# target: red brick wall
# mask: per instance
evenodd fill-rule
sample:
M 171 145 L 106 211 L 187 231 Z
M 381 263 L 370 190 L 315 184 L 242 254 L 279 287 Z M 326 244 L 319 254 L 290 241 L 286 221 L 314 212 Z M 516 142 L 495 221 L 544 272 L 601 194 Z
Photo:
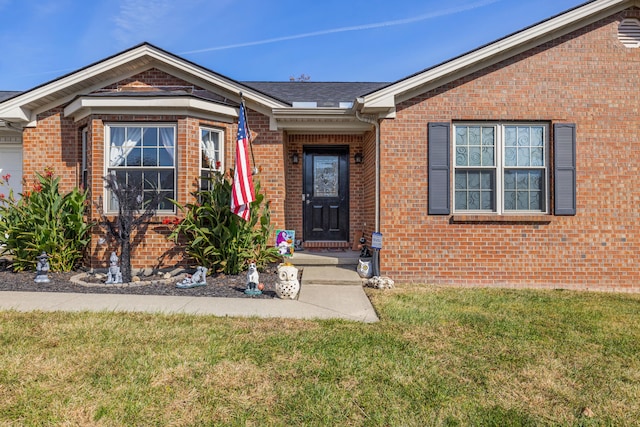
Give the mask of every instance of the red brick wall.
M 624 17 L 640 15 L 636 8 L 609 18 L 399 105 L 396 119 L 382 122 L 382 230 L 384 237 L 382 272 L 401 282 L 414 282 L 488 286 L 601 289 L 627 291 L 640 289 L 640 226 L 638 219 L 640 146 L 636 143 L 639 129 L 640 49 L 625 48 L 617 39 L 618 24 Z M 536 121 L 572 123 L 577 124 L 577 216 L 549 216 L 549 224 L 519 223 L 451 223 L 451 216 L 428 216 L 427 124 L 431 122 L 454 122 L 460 120 L 497 121 Z
M 29 190 L 36 179 L 36 173 L 43 173 L 45 168 L 52 168 L 57 176 L 61 176 L 61 188 L 67 192 L 79 183 L 80 172 L 81 142 L 77 128 L 72 120 L 62 118 L 62 108 L 56 108 L 38 116 L 38 128 L 26 128 L 23 133 L 23 176 L 26 183 L 23 190 Z

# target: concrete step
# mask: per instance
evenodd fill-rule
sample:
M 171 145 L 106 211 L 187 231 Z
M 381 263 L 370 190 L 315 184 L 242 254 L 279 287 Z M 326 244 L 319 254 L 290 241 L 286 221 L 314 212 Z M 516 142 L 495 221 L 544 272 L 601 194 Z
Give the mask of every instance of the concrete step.
M 317 266 L 309 265 L 303 267 L 301 282 L 301 286 L 310 285 L 341 285 L 362 286 L 363 281 L 357 273 L 355 266 L 351 265 Z
M 324 265 L 328 266 L 343 265 L 357 266 L 360 253 L 356 251 L 310 251 L 304 250 L 306 251 L 296 251 L 291 258 L 287 258 L 285 261 L 291 262 L 294 266 L 320 266 Z

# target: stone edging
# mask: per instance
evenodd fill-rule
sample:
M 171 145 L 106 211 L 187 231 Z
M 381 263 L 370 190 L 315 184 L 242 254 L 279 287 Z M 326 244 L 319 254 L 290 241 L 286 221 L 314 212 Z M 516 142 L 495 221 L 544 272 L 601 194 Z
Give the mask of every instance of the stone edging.
M 138 287 L 161 284 L 171 285 L 182 280 L 187 277 L 186 273 L 179 274 L 168 279 L 162 279 L 144 280 L 133 282 L 114 284 L 99 283 L 87 282 L 82 279 L 92 275 L 89 273 L 80 273 L 71 277 L 70 281 L 75 284 L 86 287 L 106 287 L 121 288 Z

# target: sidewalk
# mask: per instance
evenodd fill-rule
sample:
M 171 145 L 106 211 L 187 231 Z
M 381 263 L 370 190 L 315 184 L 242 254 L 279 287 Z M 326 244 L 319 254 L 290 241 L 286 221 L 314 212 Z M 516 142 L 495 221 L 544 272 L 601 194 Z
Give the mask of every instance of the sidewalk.
M 241 317 L 316 319 L 341 319 L 369 323 L 379 320 L 369 300 L 361 286 L 329 285 L 316 285 L 308 284 L 301 287 L 298 300 L 231 298 L 220 298 L 168 296 L 102 294 L 24 292 L 0 292 L 0 310 L 35 311 L 94 311 L 172 313 Z

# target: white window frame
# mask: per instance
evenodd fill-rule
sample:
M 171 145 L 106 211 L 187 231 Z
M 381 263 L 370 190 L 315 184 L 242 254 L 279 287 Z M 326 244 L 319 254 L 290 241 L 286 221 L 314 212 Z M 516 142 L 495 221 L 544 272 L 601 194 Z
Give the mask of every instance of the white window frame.
M 548 123 L 532 122 L 455 122 L 453 126 L 451 142 L 452 152 L 453 185 L 451 187 L 451 198 L 453 206 L 453 212 L 459 214 L 513 215 L 545 215 L 549 213 L 550 205 L 549 178 L 550 172 L 549 151 L 550 153 L 549 128 Z M 527 170 L 535 169 L 543 170 L 544 181 L 542 199 L 544 206 L 542 210 L 508 210 L 504 209 L 505 170 Z M 456 190 L 455 179 L 457 170 L 495 170 L 495 208 L 491 210 L 468 210 L 456 208 Z M 495 166 L 456 166 L 456 145 L 457 127 L 493 127 L 495 136 Z M 505 166 L 506 153 L 505 136 L 505 128 L 510 126 L 537 127 L 543 127 L 543 155 L 544 163 L 543 167 L 535 166 Z
M 203 186 L 204 178 L 209 171 L 214 171 L 221 172 L 225 170 L 224 159 L 224 138 L 225 134 L 223 129 L 207 126 L 200 126 L 199 131 L 199 175 L 201 183 L 200 188 L 204 190 L 210 188 Z M 218 134 L 218 147 L 217 154 L 219 159 L 215 160 L 220 162 L 220 167 L 215 169 L 215 162 L 213 168 L 206 167 L 203 164 L 203 132 L 207 132 L 210 134 Z
M 178 129 L 176 123 L 156 122 L 113 122 L 104 124 L 105 133 L 104 131 L 104 177 L 112 170 L 127 170 L 127 168 L 135 170 L 173 170 L 173 192 L 172 199 L 176 199 L 178 190 L 177 185 L 177 160 L 178 150 L 177 146 L 178 138 Z M 109 165 L 110 159 L 111 128 L 125 128 L 127 127 L 152 128 L 169 128 L 173 129 L 173 166 L 155 166 L 151 167 L 139 166 L 132 167 L 124 166 L 113 167 Z M 106 188 L 104 189 L 105 211 L 109 214 L 117 213 L 116 209 L 111 208 L 111 196 Z M 157 214 L 172 214 L 176 213 L 176 208 L 172 205 L 172 209 L 156 209 Z

